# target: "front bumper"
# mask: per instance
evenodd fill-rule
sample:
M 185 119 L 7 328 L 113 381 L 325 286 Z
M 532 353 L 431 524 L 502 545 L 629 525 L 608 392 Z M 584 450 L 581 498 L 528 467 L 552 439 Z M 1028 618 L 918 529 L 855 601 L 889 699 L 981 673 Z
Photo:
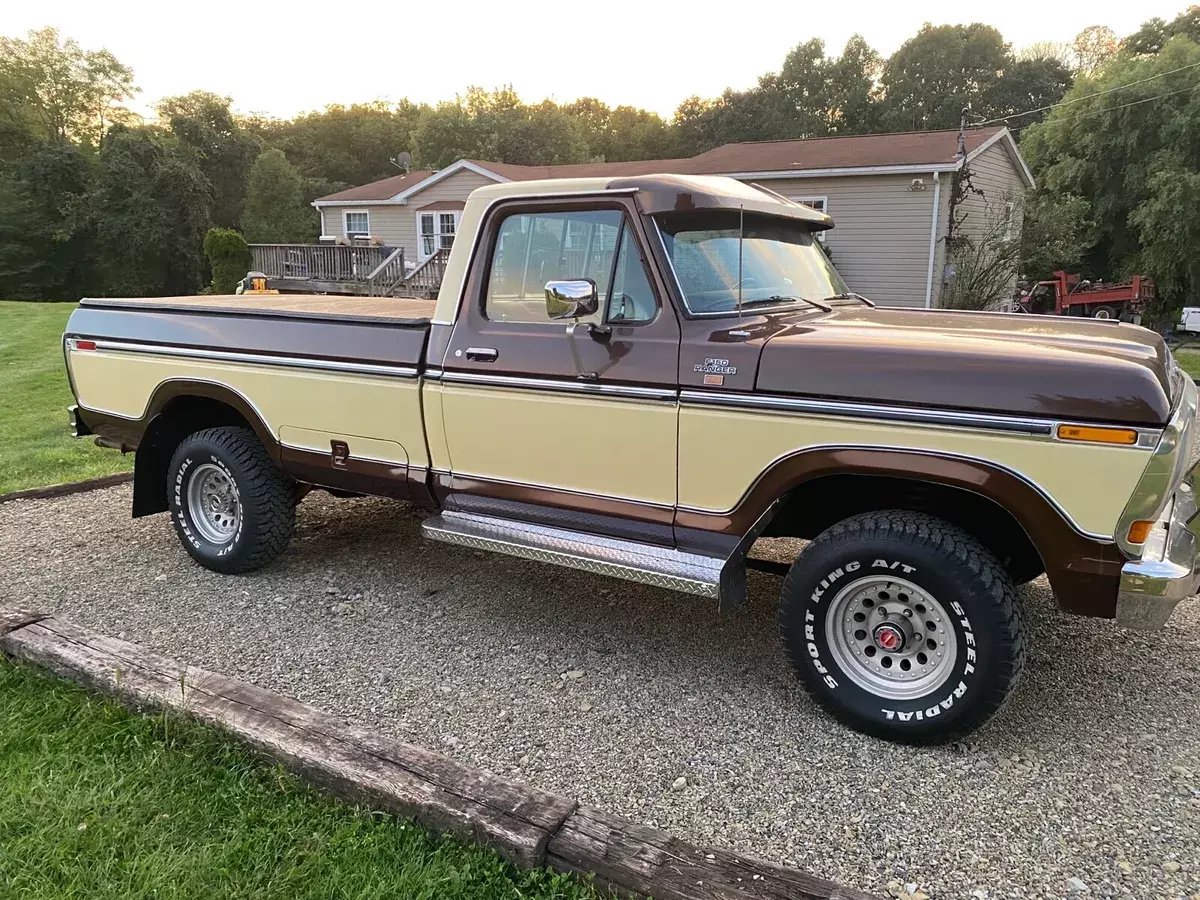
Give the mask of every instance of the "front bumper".
M 1141 559 L 1124 564 L 1122 570 L 1116 612 L 1116 622 L 1127 627 L 1146 629 L 1163 628 L 1178 602 L 1200 591 L 1200 568 L 1197 557 L 1200 544 L 1196 531 L 1200 528 L 1194 482 L 1199 466 L 1188 471 L 1144 544 Z

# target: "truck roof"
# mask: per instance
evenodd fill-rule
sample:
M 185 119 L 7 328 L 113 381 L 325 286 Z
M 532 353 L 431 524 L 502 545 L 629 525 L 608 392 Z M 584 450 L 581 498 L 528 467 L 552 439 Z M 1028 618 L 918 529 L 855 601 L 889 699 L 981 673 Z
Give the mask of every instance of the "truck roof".
M 535 196 L 626 192 L 635 194 L 639 207 L 648 214 L 698 210 L 741 210 L 801 220 L 818 229 L 832 228 L 834 222 L 829 216 L 810 207 L 773 193 L 766 188 L 725 176 L 707 176 L 664 174 L 621 177 L 560 178 L 511 182 L 484 186 L 473 191 L 471 196 L 490 200 L 516 196 Z

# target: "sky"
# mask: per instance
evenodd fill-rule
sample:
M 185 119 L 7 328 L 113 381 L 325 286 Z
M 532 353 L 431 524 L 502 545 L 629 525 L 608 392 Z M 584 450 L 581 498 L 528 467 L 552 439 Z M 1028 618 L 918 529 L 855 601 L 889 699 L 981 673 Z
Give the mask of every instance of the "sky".
M 1123 36 L 1154 15 L 1171 19 L 1187 5 L 1187 0 L 1123 2 L 1108 0 L 1016 0 L 976 5 L 940 0 L 922 2 L 809 2 L 762 0 L 748 3 L 635 0 L 518 0 L 510 5 L 490 2 L 368 3 L 241 0 L 207 0 L 200 4 L 138 0 L 43 0 L 0 3 L 0 34 L 16 37 L 50 24 L 88 49 L 107 48 L 132 69 L 141 92 L 133 106 L 146 113 L 159 98 L 201 89 L 233 97 L 235 111 L 285 117 L 331 104 L 408 98 L 429 103 L 450 99 L 474 84 L 488 89 L 511 84 L 527 102 L 548 97 L 564 103 L 588 95 L 610 104 L 640 106 L 669 116 L 688 95 L 716 96 L 727 87 L 749 88 L 761 73 L 778 69 L 789 48 L 812 37 L 822 38 L 832 55 L 857 31 L 886 57 L 927 21 L 940 24 L 979 20 L 995 26 L 1016 49 L 1038 40 L 1068 41 L 1087 25 L 1106 24 Z

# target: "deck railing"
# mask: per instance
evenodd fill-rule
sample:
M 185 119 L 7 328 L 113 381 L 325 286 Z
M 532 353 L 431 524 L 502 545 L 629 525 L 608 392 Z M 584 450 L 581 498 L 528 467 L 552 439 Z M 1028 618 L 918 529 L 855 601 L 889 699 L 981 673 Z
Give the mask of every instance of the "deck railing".
M 290 279 L 327 282 L 360 282 L 365 284 L 373 273 L 394 254 L 395 248 L 330 244 L 251 244 L 252 269 L 263 272 L 268 278 Z
M 442 283 L 450 250 L 440 249 L 435 252 L 409 274 L 404 275 L 382 289 L 381 293 L 385 295 L 424 298 L 436 296 Z
M 306 291 L 355 294 L 378 296 L 434 297 L 438 293 L 450 251 L 441 248 L 411 271 L 407 270 L 404 248 L 369 246 L 286 244 L 251 244 L 252 270 L 262 272 L 271 281 L 287 281 L 287 285 L 274 285 L 288 291 Z M 305 282 L 312 282 L 312 287 L 305 288 Z

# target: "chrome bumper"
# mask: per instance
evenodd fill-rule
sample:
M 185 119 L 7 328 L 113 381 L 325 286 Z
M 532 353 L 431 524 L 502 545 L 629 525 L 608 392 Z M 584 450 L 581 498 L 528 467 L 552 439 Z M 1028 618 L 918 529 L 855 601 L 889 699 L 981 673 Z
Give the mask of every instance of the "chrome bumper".
M 1194 482 L 1198 469 L 1192 468 L 1185 476 L 1144 544 L 1141 559 L 1123 565 L 1116 611 L 1116 622 L 1127 627 L 1146 629 L 1163 628 L 1178 602 L 1200 591 L 1200 570 L 1196 556 L 1200 545 L 1195 529 L 1200 528 Z

